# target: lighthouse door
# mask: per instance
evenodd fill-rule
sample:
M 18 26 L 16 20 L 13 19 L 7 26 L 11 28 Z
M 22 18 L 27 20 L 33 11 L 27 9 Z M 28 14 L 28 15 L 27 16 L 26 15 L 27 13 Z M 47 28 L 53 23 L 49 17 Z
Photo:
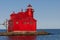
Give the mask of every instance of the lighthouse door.
M 8 30 L 11 31 L 12 31 L 13 23 L 13 21 L 11 19 L 8 23 Z

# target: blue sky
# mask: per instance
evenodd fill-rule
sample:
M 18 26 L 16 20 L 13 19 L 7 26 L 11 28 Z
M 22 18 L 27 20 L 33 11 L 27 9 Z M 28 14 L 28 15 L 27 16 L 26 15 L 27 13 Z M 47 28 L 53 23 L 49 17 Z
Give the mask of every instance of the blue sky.
M 26 9 L 28 4 L 31 4 L 33 7 L 35 11 L 34 13 L 34 17 L 37 21 L 37 28 L 40 29 L 60 29 L 60 0 L 0 0 L 0 24 L 2 23 L 7 19 L 9 19 L 9 15 L 14 11 L 17 13 L 18 12 L 22 9 L 26 10 L 24 9 Z M 1 25 L 0 25 L 0 29 L 5 29 L 5 27 Z

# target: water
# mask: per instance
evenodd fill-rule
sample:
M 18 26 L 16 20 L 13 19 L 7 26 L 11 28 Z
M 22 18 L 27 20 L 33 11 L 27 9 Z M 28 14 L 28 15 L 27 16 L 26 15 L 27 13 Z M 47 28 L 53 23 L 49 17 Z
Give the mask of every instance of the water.
M 44 35 L 32 36 L 0 36 L 0 40 L 60 40 L 60 29 L 39 29 L 36 31 L 45 31 L 53 34 L 48 35 Z M 0 32 L 6 32 L 6 30 L 0 30 Z

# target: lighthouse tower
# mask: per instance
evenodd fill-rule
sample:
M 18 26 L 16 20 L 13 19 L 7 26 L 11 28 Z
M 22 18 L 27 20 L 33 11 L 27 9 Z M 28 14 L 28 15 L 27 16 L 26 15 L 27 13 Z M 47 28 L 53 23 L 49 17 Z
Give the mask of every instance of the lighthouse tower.
M 36 21 L 33 16 L 34 10 L 30 4 L 27 6 L 27 8 L 24 13 L 23 10 L 17 13 L 13 12 L 10 16 L 10 18 L 8 22 L 8 32 L 36 32 Z
M 29 4 L 26 10 L 27 13 L 26 14 L 31 17 L 33 18 L 33 14 L 34 10 L 30 4 Z

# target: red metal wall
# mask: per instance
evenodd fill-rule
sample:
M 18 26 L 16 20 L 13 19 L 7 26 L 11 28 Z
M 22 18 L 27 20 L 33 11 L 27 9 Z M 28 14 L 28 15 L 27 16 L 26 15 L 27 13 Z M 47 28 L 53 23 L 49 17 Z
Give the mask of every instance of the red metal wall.
M 8 22 L 8 31 L 36 31 L 36 21 L 33 17 L 33 12 L 34 12 L 31 5 L 28 5 L 28 7 L 25 12 L 22 11 L 17 13 L 17 15 L 14 11 L 10 16 L 10 20 Z

